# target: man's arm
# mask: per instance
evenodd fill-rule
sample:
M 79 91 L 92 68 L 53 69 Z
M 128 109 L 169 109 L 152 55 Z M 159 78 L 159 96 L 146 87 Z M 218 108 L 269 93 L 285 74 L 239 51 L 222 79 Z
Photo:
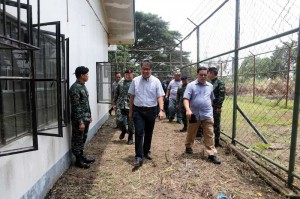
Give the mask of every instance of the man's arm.
M 225 98 L 226 91 L 225 84 L 223 81 L 220 81 L 219 86 L 219 97 L 217 101 L 216 107 L 221 109 L 223 102 Z
M 158 115 L 160 120 L 161 120 L 165 118 L 164 107 L 164 103 L 163 96 L 159 97 L 157 99 L 159 107 L 160 110 Z
M 186 98 L 184 98 L 183 101 L 184 106 L 186 110 L 186 114 L 187 120 L 190 120 L 192 113 L 190 109 L 190 100 Z
M 133 109 L 134 103 L 134 98 L 135 96 L 134 95 L 130 95 L 130 97 L 129 104 L 130 102 L 129 107 L 129 119 L 132 120 Z

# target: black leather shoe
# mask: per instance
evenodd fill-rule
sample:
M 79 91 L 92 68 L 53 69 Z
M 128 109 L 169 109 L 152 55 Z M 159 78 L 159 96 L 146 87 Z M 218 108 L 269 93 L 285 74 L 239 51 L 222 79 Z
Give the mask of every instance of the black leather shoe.
M 217 159 L 217 157 L 213 155 L 209 155 L 211 156 L 208 156 L 208 158 L 212 163 L 217 164 L 221 164 L 221 161 Z
M 189 154 L 193 154 L 193 149 L 191 147 L 187 147 L 185 151 L 185 153 Z
M 113 115 L 111 113 L 113 109 L 112 107 L 109 111 L 109 115 Z
M 89 164 L 95 162 L 95 159 L 94 158 L 90 158 L 82 156 L 82 161 L 85 163 Z
M 143 156 L 149 160 L 152 160 L 153 159 L 151 153 L 150 152 L 146 154 Z
M 75 167 L 76 165 L 77 167 L 86 169 L 90 168 L 90 165 L 89 165 L 85 163 L 80 161 L 76 161 L 75 163 Z
M 132 139 L 127 141 L 127 145 L 132 145 L 133 144 L 133 140 Z
M 127 131 L 122 131 L 119 137 L 120 140 L 124 139 L 126 132 Z
M 180 132 L 186 132 L 187 130 L 187 128 L 185 127 L 181 129 Z
M 219 143 L 215 143 L 215 144 L 216 149 L 218 147 L 222 148 L 223 146 Z
M 135 167 L 138 167 L 142 166 L 143 162 L 144 161 L 140 158 L 136 158 L 136 160 L 134 164 Z

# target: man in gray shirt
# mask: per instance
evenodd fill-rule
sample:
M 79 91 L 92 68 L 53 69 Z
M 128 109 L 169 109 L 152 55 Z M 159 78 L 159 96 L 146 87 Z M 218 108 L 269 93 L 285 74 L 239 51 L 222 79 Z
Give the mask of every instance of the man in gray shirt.
M 177 123 L 181 123 L 182 118 L 180 110 L 176 108 L 177 92 L 178 88 L 181 87 L 182 83 L 180 77 L 181 79 L 181 74 L 179 71 L 175 71 L 174 74 L 174 78 L 169 84 L 167 90 L 166 97 L 168 100 L 169 105 L 168 108 L 169 122 L 172 122 L 175 117 L 175 113 L 177 116 Z
M 152 136 L 155 123 L 156 117 L 158 115 L 160 120 L 164 119 L 165 115 L 163 107 L 163 99 L 165 94 L 162 87 L 161 83 L 159 79 L 151 75 L 152 71 L 152 63 L 148 60 L 144 60 L 141 64 L 141 75 L 133 79 L 128 91 L 130 95 L 130 103 L 129 118 L 133 120 L 135 128 L 135 161 L 134 166 L 137 167 L 142 166 L 144 157 L 150 160 L 152 159 L 150 150 L 151 148 Z M 157 114 L 157 109 L 157 105 L 159 105 L 159 113 Z
M 199 125 L 203 128 L 203 142 L 205 147 L 205 151 L 208 156 L 209 161 L 215 164 L 221 164 L 221 161 L 218 160 L 216 156 L 217 151 L 215 147 L 214 141 L 214 132 L 213 127 L 214 121 L 213 117 L 212 100 L 214 99 L 213 86 L 212 84 L 206 81 L 207 75 L 207 67 L 199 67 L 197 70 L 197 79 L 194 81 L 188 84 L 183 96 L 184 100 L 184 106 L 186 110 L 186 116 L 189 123 L 187 131 L 186 144 L 185 142 L 186 149 L 186 153 L 192 154 L 193 152 L 191 147 L 194 142 Z

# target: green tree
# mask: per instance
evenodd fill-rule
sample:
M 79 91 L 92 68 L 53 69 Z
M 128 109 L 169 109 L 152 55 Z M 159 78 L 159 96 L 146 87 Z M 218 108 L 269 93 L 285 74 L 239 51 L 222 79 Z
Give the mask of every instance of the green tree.
M 138 62 L 144 59 L 151 59 L 154 63 L 154 69 L 158 71 L 168 71 L 172 70 L 180 65 L 181 55 L 182 53 L 182 63 L 189 63 L 189 59 L 190 52 L 183 51 L 181 54 L 179 50 L 174 50 L 176 45 L 176 40 L 180 39 L 181 35 L 178 31 L 173 31 L 169 30 L 169 23 L 163 20 L 157 15 L 149 13 L 137 12 L 135 13 L 136 29 L 136 39 L 134 45 L 128 46 L 122 48 L 118 46 L 118 50 L 113 56 L 113 52 L 109 57 L 109 62 L 120 63 L 125 60 L 134 62 Z

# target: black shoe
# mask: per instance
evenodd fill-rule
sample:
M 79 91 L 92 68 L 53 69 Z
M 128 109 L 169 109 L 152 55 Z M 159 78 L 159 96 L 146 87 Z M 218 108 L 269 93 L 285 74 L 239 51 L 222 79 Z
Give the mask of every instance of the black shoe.
M 135 167 L 139 167 L 142 166 L 143 162 L 144 161 L 140 158 L 136 158 L 134 165 Z
M 121 140 L 123 140 L 125 136 L 126 132 L 126 131 L 123 130 L 120 135 L 119 138 Z
M 151 155 L 151 152 L 149 152 L 143 156 L 149 160 L 152 160 L 153 159 Z
M 86 169 L 90 168 L 90 165 L 87 164 L 83 162 L 81 155 L 77 155 L 76 158 L 75 166 L 77 166 L 77 167 Z
M 129 145 L 133 144 L 133 135 L 131 132 L 128 136 L 128 139 L 127 144 Z
M 112 107 L 109 111 L 109 115 L 113 115 L 111 113 L 113 109 Z
M 212 163 L 217 164 L 221 164 L 221 161 L 217 159 L 217 157 L 213 155 L 209 155 L 211 156 L 208 156 L 208 158 Z
M 169 120 L 169 122 L 173 122 L 174 118 L 175 117 L 170 117 Z
M 215 144 L 216 149 L 218 147 L 222 148 L 223 146 L 219 143 L 215 143 Z
M 188 128 L 184 127 L 179 131 L 182 132 L 186 132 L 188 130 L 186 129 Z
M 185 151 L 185 153 L 189 154 L 193 154 L 193 149 L 191 147 L 187 147 Z
M 178 124 L 181 124 L 181 121 L 177 121 Z
M 95 159 L 94 158 L 90 158 L 82 156 L 82 161 L 85 163 L 89 164 L 95 162 Z

